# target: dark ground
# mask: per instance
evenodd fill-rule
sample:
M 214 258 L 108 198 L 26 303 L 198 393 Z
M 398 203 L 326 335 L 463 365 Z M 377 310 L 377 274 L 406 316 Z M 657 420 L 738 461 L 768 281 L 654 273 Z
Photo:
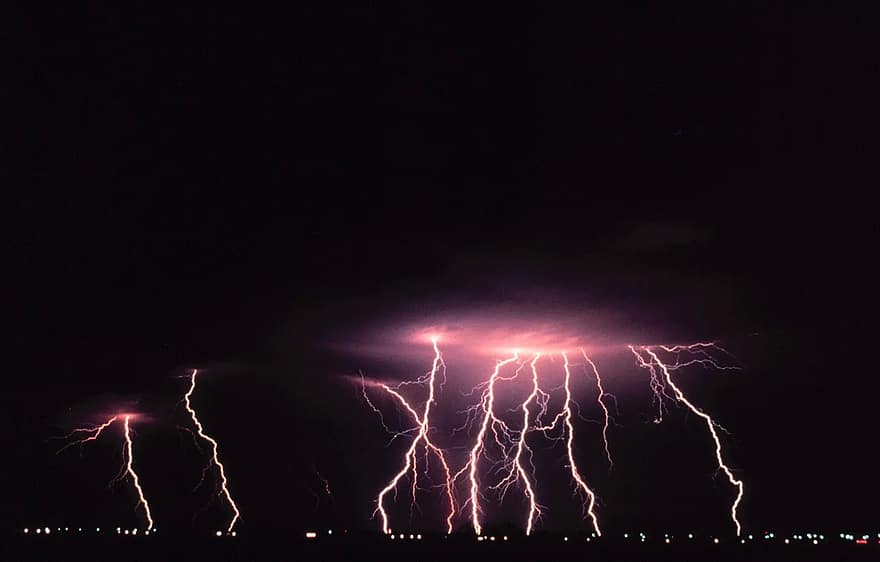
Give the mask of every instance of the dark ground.
M 325 560 L 438 561 L 484 559 L 498 561 L 588 559 L 606 562 L 667 561 L 710 561 L 790 562 L 876 560 L 880 550 L 880 545 L 841 544 L 833 541 L 823 545 L 741 544 L 644 544 L 609 541 L 588 544 L 574 541 L 564 542 L 561 536 L 524 538 L 515 538 L 505 543 L 500 541 L 478 543 L 471 537 L 427 537 L 421 541 L 393 541 L 376 536 L 310 540 L 297 537 L 275 535 L 259 538 L 228 537 L 200 540 L 178 540 L 166 538 L 125 538 L 107 537 L 100 539 L 18 537 L 1 552 L 5 560 L 22 560 L 59 561 L 69 559 L 110 560 L 234 561 L 287 561 L 292 560 L 321 561 Z

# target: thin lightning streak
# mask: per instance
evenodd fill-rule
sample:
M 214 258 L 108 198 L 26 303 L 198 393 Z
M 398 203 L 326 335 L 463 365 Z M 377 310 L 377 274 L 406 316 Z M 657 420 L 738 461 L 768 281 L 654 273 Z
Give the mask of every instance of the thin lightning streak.
M 193 408 L 191 402 L 191 397 L 195 390 L 196 384 L 197 370 L 194 369 L 191 376 L 190 386 L 187 392 L 184 396 L 184 400 L 186 409 L 190 415 L 197 432 L 199 436 L 210 444 L 212 449 L 212 457 L 208 464 L 213 463 L 217 468 L 219 472 L 221 484 L 221 494 L 225 496 L 234 513 L 233 517 L 228 526 L 227 532 L 231 533 L 237 521 L 240 517 L 239 509 L 232 498 L 228 489 L 228 484 L 224 466 L 219 459 L 218 448 L 219 446 L 217 441 L 205 433 L 204 429 Z
M 149 505 L 146 499 L 137 474 L 134 470 L 133 465 L 133 448 L 130 429 L 130 415 L 125 415 L 124 420 L 124 432 L 126 444 L 126 472 L 131 476 L 133 484 L 137 492 L 139 499 L 139 504 L 143 505 L 147 522 L 147 529 L 153 529 L 153 521 Z
M 531 392 L 521 406 L 523 418 L 522 428 L 518 436 L 516 452 L 508 474 L 496 487 L 502 487 L 502 498 L 508 487 L 520 478 L 525 488 L 524 493 L 529 503 L 529 509 L 526 526 L 526 536 L 531 534 L 535 520 L 541 516 L 541 510 L 536 500 L 534 490 L 528 474 L 522 464 L 522 455 L 524 450 L 531 454 L 531 450 L 526 443 L 526 437 L 530 424 L 530 415 L 529 406 L 532 401 L 537 401 L 540 391 L 536 365 L 541 353 L 536 353 L 530 364 L 532 375 L 532 388 Z
M 131 414 L 122 415 L 125 445 L 123 451 L 123 462 L 118 474 L 111 480 L 111 484 L 123 479 L 126 475 L 130 476 L 139 499 L 138 505 L 143 505 L 147 521 L 147 529 L 153 529 L 153 521 L 151 511 L 141 486 L 139 478 L 133 467 L 133 447 L 130 424 Z M 97 440 L 104 430 L 120 419 L 120 415 L 110 417 L 106 422 L 93 427 L 75 429 L 64 438 L 69 438 L 80 433 L 90 433 L 90 435 L 66 445 L 56 453 L 60 453 L 75 444 L 81 445 L 87 442 Z
M 656 364 L 664 374 L 665 381 L 672 389 L 678 401 L 686 406 L 695 414 L 704 420 L 715 444 L 715 456 L 719 467 L 725 474 L 730 482 L 737 490 L 737 495 L 731 507 L 731 516 L 736 528 L 737 536 L 741 535 L 741 524 L 737 516 L 737 510 L 744 493 L 744 485 L 742 481 L 736 479 L 731 470 L 725 463 L 722 456 L 722 446 L 715 427 L 721 427 L 707 414 L 698 408 L 687 399 L 682 391 L 672 380 L 669 367 L 661 361 L 654 351 L 648 347 L 640 348 L 651 357 L 651 363 Z M 642 358 L 631 345 L 630 348 L 637 357 Z M 705 347 L 712 344 L 697 344 L 698 347 Z M 663 348 L 668 351 L 672 349 Z
M 497 362 L 495 368 L 481 397 L 480 405 L 483 411 L 482 423 L 475 444 L 470 453 L 470 459 L 460 473 L 469 468 L 471 515 L 473 528 L 477 535 L 481 535 L 482 529 L 479 519 L 480 512 L 479 501 L 479 484 L 477 476 L 477 468 L 480 456 L 484 454 L 485 444 L 484 440 L 487 430 L 491 427 L 497 443 L 502 446 L 495 426 L 504 423 L 496 418 L 493 409 L 495 397 L 494 392 L 495 382 L 500 378 L 500 372 L 502 367 L 518 360 L 518 355 L 515 351 L 511 358 Z
M 67 439 L 79 433 L 93 433 L 89 436 L 72 442 L 59 449 L 56 454 L 59 454 L 73 445 L 82 445 L 87 442 L 96 440 L 106 428 L 113 424 L 118 418 L 118 416 L 112 416 L 107 422 L 91 428 L 79 428 L 75 429 L 62 439 Z
M 613 467 L 613 462 L 609 447 L 607 432 L 608 431 L 610 416 L 609 410 L 604 400 L 605 396 L 612 396 L 604 391 L 600 374 L 594 362 L 589 358 L 584 349 L 580 349 L 585 360 L 591 367 L 595 375 L 599 392 L 597 400 L 604 413 L 604 423 L 602 432 L 604 449 L 610 467 Z
M 381 516 L 383 533 L 387 534 L 391 532 L 389 524 L 389 517 L 384 504 L 386 495 L 392 492 L 396 493 L 398 483 L 406 474 L 412 471 L 412 506 L 415 505 L 416 490 L 418 486 L 417 457 L 417 448 L 422 442 L 426 450 L 430 450 L 439 460 L 444 471 L 446 493 L 449 504 L 449 510 L 446 520 L 448 534 L 452 533 L 455 510 L 455 500 L 453 490 L 454 481 L 443 451 L 433 443 L 429 436 L 429 423 L 431 407 L 435 400 L 435 384 L 442 366 L 445 372 L 445 365 L 435 337 L 432 341 L 435 355 L 431 370 L 426 376 L 418 379 L 428 384 L 428 396 L 421 416 L 397 390 L 405 384 L 412 384 L 411 380 L 394 388 L 382 383 L 381 387 L 399 401 L 414 419 L 417 424 L 418 432 L 406 453 L 404 466 L 380 492 L 377 498 L 377 505 L 374 515 L 378 512 Z M 370 403 L 371 407 L 378 412 L 376 408 Z M 363 394 L 366 398 L 365 386 Z
M 596 499 L 595 494 L 587 485 L 581 476 L 574 459 L 573 449 L 574 429 L 571 420 L 572 414 L 571 409 L 570 366 L 566 353 L 562 352 L 564 362 L 565 382 L 564 380 L 565 396 L 565 402 L 563 407 L 564 419 L 567 431 L 567 438 L 566 445 L 569 464 L 572 476 L 576 483 L 578 488 L 584 492 L 588 498 L 588 505 L 585 509 L 591 519 L 594 530 L 597 536 L 601 536 L 601 532 L 599 527 L 597 518 L 594 510 Z

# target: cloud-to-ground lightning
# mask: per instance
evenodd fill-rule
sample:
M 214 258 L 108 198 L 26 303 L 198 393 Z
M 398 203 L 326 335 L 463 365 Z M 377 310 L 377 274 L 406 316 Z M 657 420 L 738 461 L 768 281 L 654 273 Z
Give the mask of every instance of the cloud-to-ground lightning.
M 430 373 L 416 381 L 427 385 L 428 394 L 422 413 L 417 412 L 400 392 L 402 384 L 394 387 L 384 384 L 378 385 L 399 402 L 410 415 L 415 423 L 414 431 L 405 431 L 416 434 L 404 456 L 404 465 L 378 494 L 374 516 L 377 512 L 381 516 L 383 533 L 387 534 L 391 532 L 389 515 L 385 507 L 386 496 L 393 491 L 395 498 L 398 484 L 403 477 L 411 473 L 411 489 L 413 506 L 415 504 L 418 485 L 418 448 L 421 443 L 425 450 L 425 469 L 427 473 L 427 460 L 429 452 L 436 456 L 440 463 L 444 472 L 445 480 L 444 486 L 449 504 L 449 509 L 446 520 L 448 534 L 453 531 L 453 520 L 456 510 L 452 476 L 444 451 L 435 445 L 430 436 L 430 417 L 431 407 L 435 400 L 437 378 L 441 370 L 445 371 L 445 366 L 436 338 L 432 338 L 435 355 Z M 381 412 L 367 399 L 368 403 L 381 417 Z M 363 391 L 366 398 L 366 386 Z
M 604 414 L 604 419 L 602 433 L 604 449 L 609 465 L 613 467 L 613 461 L 611 456 L 607 434 L 611 417 L 608 406 L 604 400 L 608 397 L 614 398 L 614 395 L 605 392 L 602 384 L 602 380 L 598 368 L 582 348 L 580 351 L 586 361 L 590 366 L 595 376 L 598 389 L 598 396 L 597 401 Z
M 515 351 L 512 357 L 504 360 L 497 361 L 495 368 L 490 377 L 480 398 L 479 407 L 482 412 L 480 428 L 470 453 L 468 462 L 459 474 L 466 469 L 468 473 L 470 485 L 470 494 L 469 498 L 472 523 L 476 535 L 482 534 L 482 526 L 480 520 L 480 496 L 479 479 L 477 474 L 478 466 L 481 457 L 485 452 L 485 441 L 488 430 L 492 430 L 495 440 L 501 449 L 505 451 L 505 444 L 501 442 L 501 438 L 498 432 L 502 431 L 505 435 L 510 435 L 510 430 L 505 423 L 496 416 L 494 411 L 495 395 L 495 383 L 502 378 L 500 373 L 503 367 L 518 360 L 518 355 Z
M 196 429 L 197 434 L 211 446 L 211 458 L 205 468 L 205 472 L 212 464 L 217 468 L 220 479 L 220 493 L 226 500 L 233 512 L 233 515 L 227 527 L 227 532 L 231 533 L 240 517 L 240 512 L 228 489 L 228 480 L 226 474 L 225 468 L 219 458 L 219 445 L 217 441 L 205 433 L 203 426 L 197 416 L 196 412 L 191 403 L 191 398 L 196 388 L 197 370 L 194 369 L 190 378 L 190 385 L 188 390 L 184 396 L 185 407 L 191 418 Z
M 601 536 L 601 532 L 595 511 L 596 495 L 584 480 L 576 463 L 573 450 L 574 436 L 574 427 L 572 423 L 572 406 L 573 402 L 571 390 L 571 371 L 567 353 L 562 351 L 564 374 L 564 381 L 563 386 L 565 394 L 565 399 L 562 410 L 556 417 L 551 425 L 540 428 L 545 431 L 553 429 L 560 420 L 564 423 L 565 443 L 568 465 L 572 479 L 575 484 L 575 493 L 586 495 L 583 506 L 584 514 L 590 518 L 593 529 L 597 536 Z
M 630 350 L 635 355 L 640 366 L 648 368 L 654 377 L 656 373 L 654 366 L 660 369 L 666 384 L 671 388 L 677 401 L 683 404 L 692 412 L 704 420 L 715 445 L 715 457 L 720 470 L 724 472 L 730 484 L 736 488 L 737 494 L 731 508 L 731 518 L 736 528 L 737 537 L 741 534 L 741 524 L 738 518 L 737 510 L 744 493 L 744 483 L 735 477 L 732 471 L 723 459 L 721 442 L 717 430 L 722 427 L 716 423 L 714 419 L 690 402 L 673 380 L 669 372 L 688 365 L 697 364 L 708 365 L 720 368 L 718 363 L 709 355 L 705 349 L 718 346 L 710 343 L 700 343 L 689 346 L 659 346 L 665 351 L 675 353 L 685 350 L 695 353 L 699 357 L 682 362 L 677 361 L 668 365 L 662 361 L 651 347 L 643 346 L 636 350 L 635 346 L 630 346 Z M 641 352 L 645 353 L 650 359 L 646 362 Z
M 537 502 L 534 488 L 530 479 L 530 474 L 525 469 L 523 465 L 523 453 L 526 452 L 529 456 L 529 462 L 532 469 L 531 476 L 534 477 L 534 466 L 531 461 L 532 451 L 527 445 L 526 440 L 530 427 L 530 413 L 529 406 L 534 401 L 538 401 L 542 395 L 539 385 L 539 379 L 536 365 L 541 353 L 536 353 L 530 364 L 532 375 L 532 388 L 530 393 L 521 405 L 522 417 L 522 428 L 519 432 L 516 443 L 516 452 L 510 465 L 507 475 L 495 487 L 501 488 L 503 497 L 510 485 L 521 480 L 524 487 L 524 493 L 529 504 L 529 510 L 527 515 L 525 532 L 527 536 L 531 534 L 535 521 L 541 514 L 541 507 Z
M 133 446 L 130 427 L 130 415 L 124 415 L 124 432 L 126 444 L 126 471 L 131 477 L 133 485 L 137 492 L 139 499 L 139 504 L 143 505 L 147 522 L 147 529 L 153 529 L 153 521 L 150 508 L 140 484 L 139 478 L 133 467 Z
M 133 442 L 130 422 L 132 414 L 121 414 L 110 417 L 106 422 L 93 427 L 79 428 L 73 430 L 66 438 L 79 434 L 88 434 L 87 436 L 69 443 L 57 452 L 59 453 L 73 445 L 82 445 L 90 441 L 96 440 L 104 431 L 121 417 L 123 421 L 124 437 L 123 465 L 113 482 L 123 478 L 127 475 L 131 478 L 132 483 L 138 497 L 138 506 L 143 506 L 147 524 L 147 529 L 153 529 L 153 520 L 151 510 L 141 485 L 139 477 L 134 468 Z
M 614 465 L 608 432 L 614 422 L 611 401 L 616 412 L 617 398 L 607 391 L 599 367 L 583 347 L 576 346 L 584 362 L 571 363 L 570 352 L 560 348 L 530 349 L 511 349 L 507 358 L 495 359 L 494 369 L 464 396 L 476 396 L 470 406 L 458 413 L 467 415 L 464 424 L 452 430 L 452 435 L 466 428 L 470 443 L 466 446 L 467 456 L 455 472 L 451 471 L 445 452 L 430 438 L 432 405 L 435 401 L 435 386 L 442 366 L 442 382 L 446 381 L 446 366 L 434 338 L 435 357 L 431 371 L 421 377 L 392 385 L 368 381 L 361 375 L 362 390 L 365 401 L 379 415 L 382 426 L 393 438 L 412 438 L 400 469 L 377 496 L 375 513 L 381 516 L 383 533 L 390 533 L 389 515 L 386 508 L 387 496 L 393 492 L 395 499 L 401 479 L 408 477 L 412 486 L 411 515 L 419 487 L 420 471 L 418 465 L 423 450 L 426 477 L 429 455 L 437 456 L 443 468 L 449 509 L 446 518 L 447 533 L 451 533 L 457 505 L 462 514 L 467 513 L 470 525 L 478 537 L 485 532 L 488 494 L 493 491 L 502 503 L 512 487 L 521 489 L 527 506 L 524 521 L 525 535 L 531 535 L 547 507 L 538 502 L 541 485 L 536 476 L 534 439 L 540 437 L 564 446 L 564 462 L 573 490 L 582 500 L 583 517 L 594 536 L 602 536 L 597 510 L 597 495 L 590 485 L 576 459 L 575 415 L 581 416 L 581 407 L 574 397 L 573 367 L 582 367 L 587 378 L 595 377 L 597 391 L 596 404 L 603 418 L 601 425 L 602 449 L 610 470 Z M 707 368 L 738 369 L 715 357 L 714 350 L 734 357 L 713 343 L 699 343 L 688 345 L 658 346 L 621 346 L 636 357 L 639 366 L 648 370 L 657 410 L 656 423 L 661 423 L 668 403 L 679 402 L 704 420 L 714 441 L 718 466 L 738 492 L 730 512 L 738 535 L 742 531 L 737 511 L 743 495 L 743 483 L 736 479 L 723 458 L 718 429 L 723 429 L 707 414 L 692 404 L 672 379 L 672 372 L 685 367 L 697 365 Z M 392 430 L 367 393 L 368 386 L 382 389 L 400 405 L 413 424 L 401 430 Z M 545 359 L 553 361 L 556 356 L 562 359 L 563 383 L 551 388 L 542 384 L 541 368 Z M 510 406 L 505 383 L 519 379 L 526 371 L 530 374 L 529 393 Z M 427 386 L 428 397 L 423 409 L 418 408 L 400 392 L 411 385 Z M 564 393 L 561 406 L 550 408 L 551 398 L 558 390 Z M 670 354 L 672 360 L 663 362 L 658 354 Z M 467 482 L 466 491 L 458 487 L 459 479 Z M 517 413 L 516 422 L 507 416 Z M 505 397 L 500 401 L 499 388 Z

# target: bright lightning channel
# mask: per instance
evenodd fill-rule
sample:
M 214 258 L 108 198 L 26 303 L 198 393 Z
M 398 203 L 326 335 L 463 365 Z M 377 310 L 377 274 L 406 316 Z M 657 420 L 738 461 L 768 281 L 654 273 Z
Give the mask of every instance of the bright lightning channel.
M 227 478 L 224 465 L 220 462 L 218 450 L 219 446 L 217 441 L 205 433 L 204 429 L 191 403 L 191 398 L 196 388 L 197 369 L 194 369 L 191 376 L 189 389 L 184 396 L 185 407 L 191 418 L 199 436 L 210 444 L 212 452 L 208 467 L 212 464 L 217 468 L 220 478 L 221 489 L 220 494 L 225 497 L 233 512 L 233 516 L 227 528 L 227 533 L 233 532 L 234 527 L 240 516 L 240 512 L 229 491 Z

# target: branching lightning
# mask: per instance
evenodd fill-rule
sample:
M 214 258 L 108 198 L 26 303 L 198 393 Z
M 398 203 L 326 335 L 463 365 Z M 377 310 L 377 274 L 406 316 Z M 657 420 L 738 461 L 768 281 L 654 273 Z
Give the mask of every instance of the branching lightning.
M 147 529 L 153 529 L 153 520 L 149 504 L 141 486 L 139 477 L 134 469 L 132 433 L 130 423 L 132 414 L 122 414 L 113 416 L 103 423 L 93 427 L 77 428 L 64 438 L 70 438 L 79 434 L 88 434 L 87 436 L 67 444 L 57 452 L 60 453 L 73 445 L 82 445 L 88 442 L 97 440 L 104 431 L 121 417 L 123 421 L 124 437 L 123 464 L 118 474 L 110 483 L 117 481 L 126 476 L 130 477 L 138 498 L 138 506 L 143 506 L 147 524 Z
M 602 416 L 601 429 L 602 449 L 610 469 L 614 466 L 609 439 L 609 429 L 614 421 L 611 402 L 617 407 L 617 398 L 606 390 L 598 366 L 583 348 L 578 348 L 584 363 L 571 363 L 568 352 L 559 350 L 529 351 L 513 350 L 506 359 L 497 359 L 490 375 L 465 394 L 476 398 L 471 406 L 459 412 L 465 416 L 464 424 L 452 430 L 452 435 L 465 429 L 472 440 L 462 466 L 452 473 L 446 453 L 429 437 L 433 428 L 430 418 L 439 374 L 445 383 L 445 366 L 437 341 L 432 339 L 435 356 L 431 371 L 419 378 L 393 385 L 370 381 L 369 386 L 381 388 L 398 403 L 413 424 L 402 430 L 392 430 L 367 393 L 368 382 L 361 374 L 362 392 L 366 403 L 378 414 L 381 424 L 392 437 L 413 439 L 403 458 L 402 467 L 378 494 L 375 513 L 381 515 L 382 531 L 387 534 L 391 532 L 387 508 L 388 494 L 396 495 L 401 480 L 408 477 L 411 487 L 411 515 L 421 475 L 428 476 L 428 457 L 436 457 L 442 466 L 445 480 L 442 485 L 447 497 L 446 528 L 451 534 L 456 513 L 467 513 L 470 525 L 478 536 L 484 533 L 486 522 L 485 508 L 489 492 L 495 492 L 500 503 L 514 486 L 521 489 L 528 508 L 523 522 L 526 535 L 532 534 L 546 507 L 538 502 L 539 484 L 536 476 L 533 434 L 564 446 L 564 459 L 574 493 L 582 499 L 583 516 L 594 536 L 602 536 L 597 511 L 597 496 L 576 460 L 574 414 L 580 416 L 581 406 L 575 401 L 572 383 L 572 367 L 581 366 L 588 377 L 595 377 L 597 391 L 596 404 Z M 723 429 L 707 414 L 690 402 L 672 379 L 671 372 L 689 366 L 726 370 L 739 368 L 718 359 L 712 352 L 718 351 L 732 357 L 727 351 L 712 343 L 699 342 L 691 345 L 657 346 L 627 346 L 640 366 L 650 372 L 650 385 L 657 410 L 654 422 L 661 423 L 669 402 L 680 403 L 704 420 L 714 441 L 718 466 L 738 492 L 730 513 L 739 535 L 742 528 L 736 512 L 743 494 L 743 485 L 724 461 L 718 429 Z M 498 400 L 498 384 L 517 380 L 525 371 L 530 374 L 529 393 L 512 408 L 500 408 Z M 563 383 L 552 388 L 543 385 L 539 365 L 545 358 L 553 362 L 555 355 L 562 358 Z M 424 385 L 429 395 L 421 411 L 400 392 L 410 385 Z M 550 398 L 557 390 L 563 393 L 562 405 L 550 412 Z M 460 502 L 456 495 L 459 479 L 466 482 L 466 493 Z M 662 361 L 657 352 L 673 355 L 674 361 Z M 517 413 L 516 422 L 503 417 L 502 412 Z M 419 470 L 420 450 L 424 452 L 424 470 Z
M 198 434 L 201 438 L 209 443 L 211 447 L 211 458 L 203 471 L 203 476 L 211 465 L 215 466 L 218 471 L 220 479 L 220 493 L 226 500 L 233 512 L 233 516 L 227 528 L 228 533 L 232 532 L 236 523 L 240 517 L 240 512 L 229 491 L 227 478 L 224 465 L 220 462 L 218 450 L 219 446 L 217 441 L 205 433 L 204 429 L 191 403 L 191 399 L 196 387 L 197 370 L 194 368 L 190 380 L 190 386 L 184 397 L 185 407 L 191 418 Z
M 411 489 L 412 501 L 411 506 L 415 505 L 418 486 L 418 448 L 421 443 L 425 450 L 425 474 L 428 472 L 427 461 L 429 453 L 433 453 L 440 462 L 445 476 L 445 487 L 449 508 L 446 520 L 448 534 L 453 531 L 453 523 L 456 507 L 453 487 L 454 483 L 444 451 L 435 445 L 430 436 L 430 417 L 431 407 L 435 400 L 437 377 L 441 370 L 445 380 L 445 366 L 436 338 L 432 341 L 435 354 L 431 371 L 416 382 L 427 384 L 428 394 L 421 416 L 399 391 L 403 384 L 394 387 L 384 384 L 378 385 L 399 402 L 410 415 L 416 425 L 412 429 L 405 432 L 391 432 L 395 437 L 411 433 L 417 433 L 404 456 L 404 466 L 378 494 L 374 516 L 377 512 L 381 516 L 383 533 L 389 534 L 391 530 L 388 512 L 385 507 L 386 496 L 393 491 L 395 499 L 398 484 L 402 478 L 411 472 Z M 368 403 L 379 415 L 384 427 L 388 429 L 381 417 L 381 412 L 370 402 L 364 384 L 363 393 Z
M 737 369 L 730 366 L 724 367 L 718 364 L 716 360 L 708 354 L 708 349 L 712 348 L 727 352 L 712 343 L 699 343 L 685 346 L 658 346 L 665 351 L 677 354 L 682 351 L 690 352 L 698 356 L 680 363 L 677 358 L 675 363 L 665 364 L 651 347 L 643 346 L 638 350 L 633 346 L 629 346 L 640 366 L 648 369 L 651 374 L 652 381 L 657 378 L 655 366 L 663 373 L 663 380 L 672 390 L 677 401 L 685 406 L 692 412 L 704 420 L 715 445 L 715 457 L 720 470 L 724 472 L 730 484 L 736 488 L 737 494 L 730 511 L 732 520 L 736 528 L 737 537 L 741 534 L 742 529 L 737 514 L 737 510 L 744 493 L 744 485 L 742 481 L 737 479 L 728 465 L 724 462 L 721 442 L 716 429 L 723 429 L 714 419 L 690 402 L 672 379 L 670 372 L 686 366 L 697 364 L 722 369 Z M 647 362 L 642 355 L 642 351 L 650 358 Z M 669 395 L 663 391 L 663 396 Z M 663 399 L 658 395 L 658 399 Z

